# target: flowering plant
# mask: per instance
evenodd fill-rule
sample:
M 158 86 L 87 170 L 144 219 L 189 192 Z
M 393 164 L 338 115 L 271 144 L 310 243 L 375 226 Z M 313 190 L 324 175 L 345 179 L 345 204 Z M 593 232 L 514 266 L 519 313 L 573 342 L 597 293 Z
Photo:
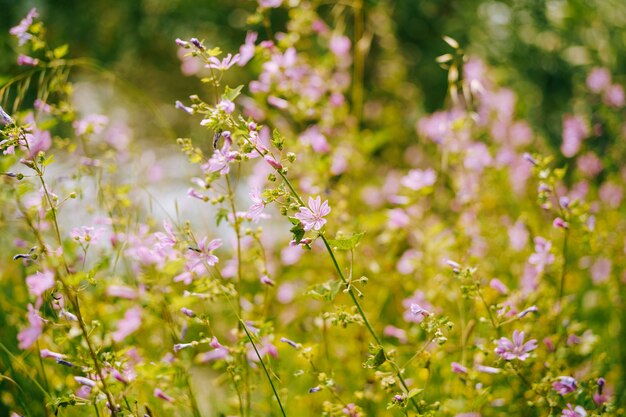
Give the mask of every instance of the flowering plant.
M 199 92 L 173 105 L 196 125 L 191 134 L 176 141 L 184 158 L 173 159 L 176 169 L 160 170 L 155 156 L 142 163 L 145 148 L 119 120 L 76 107 L 71 72 L 94 67 L 86 61 L 67 59 L 68 47 L 49 48 L 35 8 L 11 32 L 22 51 L 16 61 L 30 70 L 0 87 L 0 169 L 2 173 L 3 245 L 12 248 L 2 273 L 11 283 L 3 307 L 12 335 L 1 343 L 8 385 L 0 401 L 16 415 L 284 415 L 363 416 L 367 415 L 472 416 L 509 415 L 607 416 L 624 414 L 624 347 L 617 343 L 624 307 L 622 169 L 593 147 L 603 134 L 619 139 L 613 120 L 624 111 L 623 93 L 606 68 L 591 68 L 585 84 L 591 104 L 563 117 L 561 154 L 556 161 L 529 123 L 519 118 L 514 91 L 499 86 L 482 60 L 468 56 L 456 40 L 446 37 L 441 47 L 452 49 L 437 60 L 448 73 L 450 104 L 444 109 L 412 120 L 417 138 L 397 136 L 397 116 L 387 114 L 384 92 L 366 92 L 365 60 L 377 54 L 375 42 L 393 42 L 383 30 L 390 22 L 384 6 L 371 5 L 372 32 L 364 31 L 363 5 L 351 9 L 358 30 L 348 37 L 343 13 L 325 15 L 322 4 L 260 0 L 248 22 L 265 26 L 265 36 L 250 30 L 239 50 L 225 54 L 211 40 L 175 39 L 202 82 Z M 284 31 L 273 34 L 270 16 L 281 8 L 288 15 Z M 387 108 L 409 118 L 416 108 L 396 103 Z M 605 143 L 616 155 L 623 151 L 617 139 Z M 171 192 L 179 201 L 171 210 L 165 200 Z M 245 70 L 252 80 L 239 82 L 238 71 Z M 374 72 L 375 81 L 385 82 L 387 74 Z M 164 194 L 170 175 L 175 185 Z

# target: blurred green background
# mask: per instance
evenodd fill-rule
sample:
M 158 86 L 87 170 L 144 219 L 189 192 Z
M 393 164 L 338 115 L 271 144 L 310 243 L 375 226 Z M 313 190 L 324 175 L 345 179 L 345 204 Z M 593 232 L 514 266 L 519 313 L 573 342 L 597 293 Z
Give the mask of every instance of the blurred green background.
M 365 15 L 369 7 L 387 3 L 398 50 L 388 51 L 401 57 L 408 82 L 415 85 L 419 93 L 409 96 L 422 111 L 434 111 L 442 106 L 446 96 L 446 74 L 435 62 L 436 57 L 450 50 L 441 39 L 443 35 L 453 36 L 472 54 L 479 56 L 498 69 L 498 82 L 512 87 L 519 94 L 518 109 L 543 134 L 554 149 L 559 148 L 561 129 L 561 115 L 572 110 L 570 100 L 592 66 L 607 66 L 614 75 L 615 81 L 622 82 L 626 45 L 626 2 L 619 0 L 519 0 L 515 1 L 441 0 L 418 1 L 410 0 L 381 2 L 370 0 L 365 2 Z M 256 8 L 256 1 L 234 0 L 126 0 L 102 1 L 58 0 L 52 1 L 0 0 L 0 77 L 17 72 L 14 52 L 15 42 L 6 33 L 33 7 L 37 7 L 49 28 L 48 37 L 52 45 L 70 44 L 73 57 L 89 57 L 146 93 L 154 103 L 171 105 L 175 100 L 197 92 L 199 83 L 195 78 L 181 75 L 174 39 L 195 36 L 206 40 L 207 45 L 219 45 L 224 51 L 236 51 L 245 38 L 246 30 L 257 30 L 264 36 L 263 26 L 247 26 L 246 19 Z M 285 11 L 274 11 L 272 26 L 278 32 L 286 19 Z M 381 46 L 375 42 L 368 59 L 375 59 Z M 336 1 L 320 2 L 330 13 Z M 366 80 L 373 80 L 366 67 Z

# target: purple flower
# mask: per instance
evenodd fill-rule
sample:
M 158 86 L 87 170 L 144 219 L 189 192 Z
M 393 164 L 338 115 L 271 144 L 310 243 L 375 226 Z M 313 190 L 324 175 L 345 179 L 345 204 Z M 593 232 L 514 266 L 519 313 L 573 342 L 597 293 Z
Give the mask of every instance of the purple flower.
M 552 386 L 556 392 L 563 396 L 569 393 L 574 392 L 577 388 L 577 381 L 573 377 L 569 376 L 559 376 L 555 382 L 553 382 Z
M 570 404 L 568 403 L 566 408 L 562 410 L 562 417 L 586 417 L 587 413 L 583 407 L 579 406 L 574 407 Z
M 235 104 L 231 101 L 226 99 L 222 99 L 217 105 L 217 109 L 218 109 L 225 112 L 225 113 L 230 114 L 234 112 L 235 108 Z
M 62 359 L 66 356 L 63 354 L 51 351 L 47 349 L 42 349 L 40 352 L 40 356 L 43 358 L 47 358 Z
M 230 68 L 234 65 L 238 63 L 240 59 L 240 54 L 233 55 L 229 53 L 227 56 L 220 61 L 217 57 L 209 57 L 209 64 L 206 64 L 208 68 L 216 69 L 222 71 L 228 70 Z
M 528 261 L 532 266 L 533 264 L 540 273 L 545 269 L 545 266 L 554 263 L 555 256 L 549 252 L 552 246 L 551 242 L 541 237 L 535 237 L 534 241 L 535 245 L 535 252 L 529 257 Z
M 194 113 L 194 112 L 193 108 L 186 106 L 180 101 L 177 100 L 175 103 L 175 107 L 185 112 L 190 115 Z
M 468 370 L 466 367 L 456 362 L 452 362 L 451 367 L 453 372 L 459 374 L 467 374 Z
M 88 378 L 83 377 L 79 376 L 74 376 L 74 380 L 78 383 L 85 386 L 94 387 L 96 386 L 96 382 Z
M 515 330 L 512 337 L 513 341 L 503 337 L 496 341 L 498 345 L 495 350 L 495 353 L 505 360 L 509 360 L 518 359 L 522 361 L 526 360 L 529 356 L 529 352 L 530 352 L 537 348 L 537 341 L 534 339 L 527 341 L 529 342 L 524 343 L 524 332 L 522 332 Z
M 420 306 L 419 304 L 414 303 L 410 305 L 410 310 L 412 315 L 416 318 L 416 322 L 419 323 L 424 320 L 424 318 L 428 317 L 431 313 L 427 310 Z
M 13 119 L 7 114 L 1 106 L 0 107 L 0 124 L 3 125 L 8 125 L 13 123 Z
M 295 217 L 302 222 L 305 231 L 308 231 L 312 229 L 319 231 L 327 221 L 323 218 L 330 213 L 331 209 L 328 204 L 327 200 L 321 203 L 321 197 L 318 196 L 314 199 L 310 196 L 308 202 L 308 207 L 300 207 L 300 212 L 295 214 Z
M 416 191 L 434 184 L 436 180 L 436 175 L 433 169 L 422 170 L 416 169 L 414 170 L 410 170 L 408 174 L 401 180 L 401 184 L 406 187 Z
M 213 154 L 208 163 L 203 165 L 202 168 L 210 172 L 220 172 L 220 174 L 225 175 L 229 173 L 230 169 L 230 163 L 236 159 L 237 153 L 238 152 L 230 151 L 230 146 L 226 143 L 221 150 L 216 150 Z
M 36 8 L 32 8 L 24 19 L 22 19 L 18 25 L 10 29 L 9 33 L 14 36 L 18 38 L 19 42 L 18 43 L 21 47 L 27 40 L 31 39 L 32 35 L 28 33 L 28 29 L 32 24 L 34 19 L 39 17 L 38 13 Z
M 299 349 L 301 345 L 291 340 L 281 336 L 280 341 L 287 344 L 291 346 L 295 349 Z

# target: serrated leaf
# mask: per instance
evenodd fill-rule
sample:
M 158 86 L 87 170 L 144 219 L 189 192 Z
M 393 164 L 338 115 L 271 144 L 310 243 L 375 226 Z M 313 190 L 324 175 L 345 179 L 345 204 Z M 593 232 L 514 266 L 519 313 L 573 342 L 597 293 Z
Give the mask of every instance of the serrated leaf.
M 383 364 L 387 359 L 385 355 L 384 349 L 381 345 L 377 346 L 370 344 L 369 348 L 370 354 L 364 364 L 364 367 L 369 368 L 377 368 Z
M 298 223 L 293 226 L 290 230 L 290 231 L 293 235 L 296 244 L 299 244 L 304 236 L 305 235 L 305 231 L 301 223 L 298 220 Z
M 339 292 L 343 283 L 339 280 L 334 280 L 323 283 L 314 286 L 306 293 L 316 299 L 329 302 L 333 301 Z
M 219 226 L 222 221 L 227 219 L 228 217 L 229 212 L 228 210 L 224 208 L 220 208 L 217 213 L 216 216 L 216 225 Z
M 274 129 L 272 135 L 272 143 L 277 149 L 282 150 L 284 145 L 285 139 L 280 133 L 277 129 Z
M 224 94 L 222 95 L 223 99 L 231 101 L 233 101 L 239 96 L 241 91 L 244 85 L 240 85 L 233 89 L 227 86 L 226 85 Z
M 355 248 L 358 244 L 365 233 L 361 232 L 355 234 L 350 237 L 346 238 L 332 239 L 328 241 L 330 246 L 337 250 L 351 250 Z

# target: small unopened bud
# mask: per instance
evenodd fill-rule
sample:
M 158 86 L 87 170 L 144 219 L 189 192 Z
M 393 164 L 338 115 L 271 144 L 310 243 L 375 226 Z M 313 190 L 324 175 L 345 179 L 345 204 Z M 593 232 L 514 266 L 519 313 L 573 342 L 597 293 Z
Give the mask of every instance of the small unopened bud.
M 536 166 L 538 165 L 538 161 L 534 158 L 528 153 L 524 153 L 523 156 L 524 159 L 532 164 Z
M 205 49 L 201 42 L 196 38 L 191 38 L 189 42 L 194 45 L 194 46 L 200 50 L 204 50 Z
M 186 49 L 187 49 L 190 47 L 189 42 L 181 40 L 180 38 L 177 38 L 175 41 L 177 45 Z
M 283 168 L 282 164 L 281 164 L 275 159 L 271 156 L 269 155 L 265 155 L 264 159 L 265 159 L 267 163 L 275 169 L 278 170 L 282 170 Z
M 553 225 L 555 228 L 559 228 L 568 229 L 568 224 L 566 221 L 559 217 L 558 217 L 553 220 Z

